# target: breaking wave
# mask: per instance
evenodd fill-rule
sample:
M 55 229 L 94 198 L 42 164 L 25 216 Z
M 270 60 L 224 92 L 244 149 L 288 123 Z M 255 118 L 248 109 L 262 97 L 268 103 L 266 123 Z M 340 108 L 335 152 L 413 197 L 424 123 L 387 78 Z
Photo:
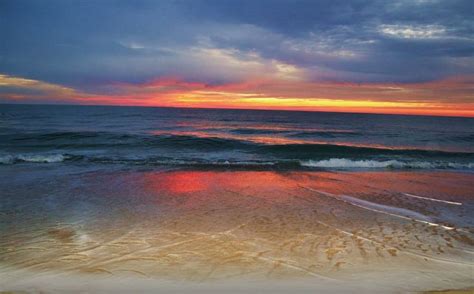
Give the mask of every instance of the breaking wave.
M 354 160 L 342 158 L 331 158 L 331 159 L 315 161 L 311 160 L 301 162 L 301 165 L 306 167 L 329 168 L 347 169 L 356 168 L 366 168 L 370 169 L 379 168 L 406 169 L 474 169 L 474 163 L 441 162 L 416 161 L 406 162 L 395 160 L 386 160 L 382 161 L 370 160 Z
M 143 157 L 117 155 L 113 156 L 96 155 L 52 154 L 10 154 L 0 156 L 0 164 L 7 165 L 21 163 L 35 163 L 86 162 L 98 164 L 119 164 L 132 165 L 155 166 L 199 167 L 202 168 L 232 168 L 263 169 L 362 169 L 450 169 L 465 170 L 474 169 L 474 162 L 465 163 L 442 161 L 424 161 L 380 160 L 365 160 L 367 159 L 356 160 L 344 158 L 331 158 L 320 160 L 294 160 L 290 159 L 256 160 L 228 160 L 224 159 L 212 160 L 201 158 L 174 158 L 155 156 L 141 156 Z
M 68 158 L 69 157 L 62 154 L 52 154 L 48 155 L 40 154 L 19 154 L 17 155 L 6 155 L 0 156 L 0 164 L 11 164 L 19 162 L 43 163 L 51 163 L 62 162 Z
M 231 168 L 313 169 L 349 169 L 353 168 L 380 169 L 474 169 L 474 153 L 434 150 L 379 147 L 316 143 L 283 144 L 261 143 L 233 138 L 214 136 L 202 136 L 167 134 L 159 135 L 99 132 L 55 132 L 44 133 L 0 135 L 0 146 L 3 151 L 0 155 L 0 164 L 78 162 L 89 162 L 104 164 L 155 165 Z

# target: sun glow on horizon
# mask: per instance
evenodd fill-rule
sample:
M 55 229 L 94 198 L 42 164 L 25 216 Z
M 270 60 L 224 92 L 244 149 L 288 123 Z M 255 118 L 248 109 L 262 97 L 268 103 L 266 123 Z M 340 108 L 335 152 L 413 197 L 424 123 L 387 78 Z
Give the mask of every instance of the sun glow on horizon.
M 45 101 L 51 103 L 93 104 L 139 106 L 250 109 L 289 110 L 402 114 L 456 116 L 474 117 L 473 87 L 470 83 L 473 77 L 468 77 L 417 84 L 394 84 L 372 83 L 361 84 L 328 82 L 311 82 L 287 80 L 261 80 L 213 85 L 197 82 L 189 82 L 174 78 L 163 78 L 140 84 L 114 83 L 99 87 L 96 92 L 86 92 L 69 87 L 26 78 L 0 75 L 0 101 L 6 102 L 35 103 Z

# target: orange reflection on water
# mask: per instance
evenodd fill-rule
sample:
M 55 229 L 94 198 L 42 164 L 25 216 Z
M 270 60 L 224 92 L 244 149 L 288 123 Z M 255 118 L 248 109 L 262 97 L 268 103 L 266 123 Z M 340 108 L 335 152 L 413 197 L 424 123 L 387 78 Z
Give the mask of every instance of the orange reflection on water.
M 443 180 L 443 173 L 430 174 L 407 172 L 341 172 L 337 173 L 329 172 L 278 172 L 272 171 L 186 170 L 143 173 L 144 189 L 159 199 L 170 201 L 170 205 L 176 205 L 173 200 L 184 196 L 185 202 L 179 202 L 187 207 L 196 207 L 202 205 L 209 205 L 224 206 L 228 205 L 244 207 L 248 205 L 268 206 L 277 203 L 290 203 L 295 206 L 304 203 L 301 198 L 310 197 L 312 202 L 325 200 L 317 195 L 313 191 L 320 191 L 337 195 L 349 195 L 381 201 L 381 195 L 409 193 L 431 197 L 440 197 L 452 200 L 469 198 L 471 189 L 467 183 L 473 178 L 468 175 L 451 175 L 448 180 Z M 453 188 L 457 182 L 461 187 Z M 395 202 L 390 204 L 399 205 Z
M 210 188 L 210 178 L 205 173 L 193 171 L 185 171 L 181 172 L 172 172 L 163 174 L 161 173 L 152 173 L 146 174 L 147 182 L 149 183 L 147 186 L 148 190 L 157 191 L 161 191 L 176 195 L 189 193 L 193 193 L 206 190 Z
M 200 138 L 215 138 L 231 140 L 240 140 L 259 144 L 272 145 L 272 144 L 279 145 L 301 144 L 332 145 L 348 147 L 373 148 L 399 150 L 417 150 L 421 148 L 419 147 L 406 145 L 394 146 L 372 143 L 363 143 L 353 142 L 341 139 L 337 140 L 302 139 L 296 139 L 279 136 L 271 134 L 267 135 L 233 135 L 220 132 L 200 131 L 169 131 L 155 130 L 150 133 L 158 136 L 162 135 L 167 136 L 190 136 Z M 425 146 L 423 146 L 425 150 L 434 150 L 455 151 L 459 151 L 456 149 L 445 149 L 438 147 L 429 149 Z M 326 132 L 348 133 L 348 131 L 334 130 L 323 130 Z
M 293 197 L 287 191 L 298 189 L 298 184 L 304 184 L 304 177 L 301 182 L 297 182 L 289 178 L 283 174 L 267 171 L 197 171 L 181 170 L 162 173 L 148 173 L 144 174 L 145 189 L 157 195 L 180 196 L 186 196 L 188 201 L 194 204 L 217 201 L 224 203 L 232 202 L 236 204 L 240 203 L 244 204 L 249 198 L 274 201 L 286 201 Z
M 216 138 L 232 140 L 237 140 L 248 141 L 261 144 L 300 144 L 307 143 L 307 141 L 303 140 L 290 139 L 282 137 L 278 137 L 271 135 L 266 136 L 262 135 L 258 136 L 252 135 L 237 135 L 225 134 L 220 132 L 202 131 L 163 131 L 157 130 L 150 133 L 157 135 L 162 135 L 185 136 L 191 136 L 199 138 Z

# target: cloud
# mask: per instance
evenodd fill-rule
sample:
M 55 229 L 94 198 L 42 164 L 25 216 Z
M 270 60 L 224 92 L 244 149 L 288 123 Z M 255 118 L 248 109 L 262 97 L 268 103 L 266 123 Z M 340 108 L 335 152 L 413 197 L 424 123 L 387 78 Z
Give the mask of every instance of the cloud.
M 283 109 L 371 112 L 381 112 L 398 113 L 403 112 L 459 115 L 474 115 L 474 77 L 461 77 L 425 83 L 407 84 L 381 83 L 368 83 L 364 84 L 332 82 L 314 82 L 302 80 L 274 79 L 250 80 L 236 83 L 214 84 L 199 82 L 189 82 L 176 78 L 162 78 L 138 84 L 124 83 L 115 83 L 104 85 L 97 93 L 87 93 L 58 85 L 22 78 L 0 75 L 0 101 L 39 102 L 44 101 L 66 103 L 159 106 L 210 107 L 232 108 Z
M 73 89 L 59 85 L 49 83 L 36 80 L 28 79 L 0 74 L 0 96 L 2 96 L 14 100 L 20 100 L 24 99 L 31 100 L 37 100 L 48 99 L 51 97 L 57 97 L 61 99 L 77 96 L 77 92 Z
M 0 16 L 2 20 L 1 32 L 5 43 L 1 48 L 0 69 L 8 74 L 88 89 L 109 81 L 142 82 L 160 76 L 174 76 L 210 82 L 242 81 L 244 74 L 260 73 L 272 64 L 284 64 L 305 72 L 305 76 L 317 80 L 327 80 L 365 82 L 416 82 L 446 78 L 452 75 L 473 74 L 474 69 L 461 66 L 458 58 L 472 58 L 474 43 L 472 38 L 474 25 L 469 13 L 471 1 L 399 1 L 391 2 L 369 1 L 212 1 L 140 1 L 129 3 L 125 1 L 81 2 L 49 1 L 40 3 L 19 1 L 4 1 Z
M 378 31 L 383 34 L 392 37 L 408 39 L 437 39 L 441 38 L 446 37 L 446 30 L 443 26 L 435 25 L 414 26 L 412 25 L 381 25 L 378 27 Z
M 471 99 L 461 97 L 455 88 L 437 88 L 441 98 L 427 89 L 416 89 L 415 85 L 426 85 L 458 77 L 474 75 L 474 21 L 472 17 L 472 4 L 471 0 L 441 1 L 376 1 L 366 0 L 344 1 L 335 0 L 309 1 L 240 0 L 152 1 L 40 1 L 6 1 L 0 4 L 0 33 L 4 41 L 0 47 L 0 72 L 10 76 L 65 88 L 55 92 L 51 89 L 40 91 L 38 87 L 9 88 L 8 93 L 37 100 L 50 99 L 41 93 L 49 92 L 77 99 L 124 99 L 127 93 L 139 94 L 126 98 L 128 102 L 140 104 L 151 103 L 147 92 L 158 91 L 153 104 L 170 105 L 176 92 L 166 92 L 173 87 L 178 91 L 188 91 L 195 82 L 208 90 L 219 86 L 259 84 L 244 94 L 255 93 L 278 96 L 282 92 L 297 99 L 322 93 L 333 99 L 349 99 L 344 90 L 338 92 L 337 87 L 349 90 L 348 85 L 391 85 L 396 88 L 408 89 L 426 101 Z M 379 89 L 367 94 L 363 87 L 356 87 L 354 93 L 365 93 L 367 99 L 403 99 L 413 97 L 405 93 Z M 145 86 L 150 81 L 170 80 L 173 76 L 175 83 L 155 89 Z M 336 85 L 333 89 L 323 85 Z

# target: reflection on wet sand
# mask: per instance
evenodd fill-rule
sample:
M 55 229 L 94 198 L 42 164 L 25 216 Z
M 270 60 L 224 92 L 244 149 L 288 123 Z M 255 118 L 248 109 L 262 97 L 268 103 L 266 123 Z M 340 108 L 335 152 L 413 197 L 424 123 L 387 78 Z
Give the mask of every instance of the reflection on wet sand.
M 328 284 L 371 282 L 385 290 L 402 291 L 473 287 L 474 247 L 472 183 L 474 178 L 472 174 L 399 172 L 359 172 L 355 173 L 238 171 L 178 171 L 97 174 L 87 173 L 76 175 L 76 185 L 64 182 L 61 187 L 73 187 L 50 200 L 55 191 L 48 188 L 37 188 L 37 201 L 44 204 L 46 200 L 54 202 L 56 206 L 45 209 L 43 214 L 23 218 L 29 206 L 14 205 L 15 209 L 3 209 L 0 218 L 5 221 L 0 245 L 1 281 L 14 281 L 16 275 L 25 271 L 36 273 L 56 272 L 105 276 L 119 276 L 202 282 L 236 279 L 265 280 L 281 280 L 302 279 Z M 61 201 L 70 203 L 61 214 Z

